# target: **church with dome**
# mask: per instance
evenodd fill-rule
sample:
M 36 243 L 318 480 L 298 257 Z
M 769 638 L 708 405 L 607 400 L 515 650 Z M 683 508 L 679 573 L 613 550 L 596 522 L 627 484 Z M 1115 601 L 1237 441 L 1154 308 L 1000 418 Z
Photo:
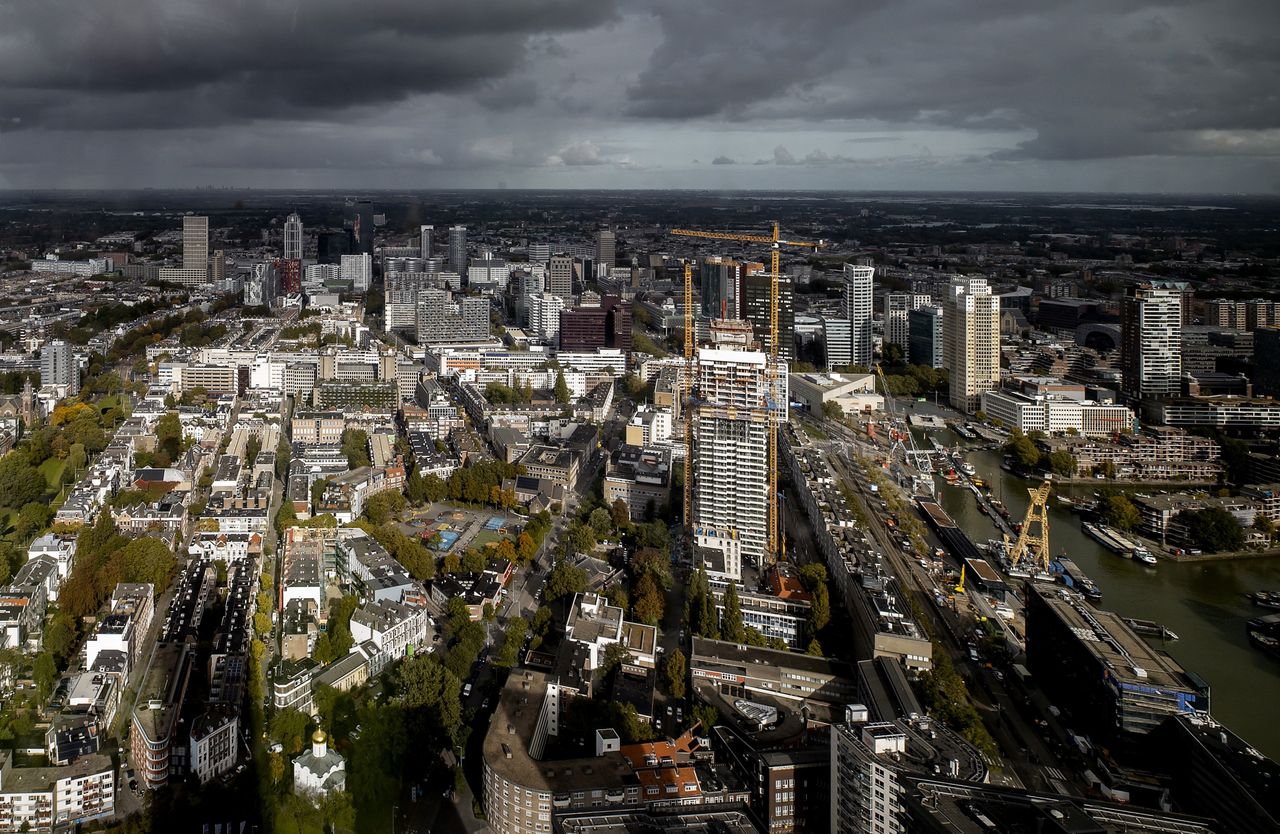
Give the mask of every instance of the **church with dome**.
M 318 728 L 312 738 L 311 749 L 294 760 L 293 769 L 295 792 L 319 795 L 324 795 L 345 790 L 345 761 L 341 755 L 328 749 L 325 733 Z

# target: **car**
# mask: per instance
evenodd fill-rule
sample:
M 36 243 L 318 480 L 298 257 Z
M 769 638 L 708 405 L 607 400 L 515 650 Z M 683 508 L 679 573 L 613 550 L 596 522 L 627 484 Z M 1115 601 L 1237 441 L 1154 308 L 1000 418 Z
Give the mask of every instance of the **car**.
M 278 742 L 274 743 L 268 748 L 270 753 L 275 753 L 277 754 L 283 752 L 283 745 Z
M 1002 671 L 998 670 L 993 670 L 993 674 L 997 681 L 1004 681 L 1004 675 Z
M 488 709 L 490 702 L 490 698 L 486 697 L 482 702 L 481 709 Z
M 244 771 L 246 767 L 246 765 L 242 763 L 235 769 L 235 773 L 238 774 Z
M 674 709 L 672 704 L 668 704 L 666 708 L 666 713 L 669 715 L 673 714 Z
M 472 684 L 469 682 L 464 685 L 462 692 L 463 698 L 467 697 L 471 694 L 472 688 Z

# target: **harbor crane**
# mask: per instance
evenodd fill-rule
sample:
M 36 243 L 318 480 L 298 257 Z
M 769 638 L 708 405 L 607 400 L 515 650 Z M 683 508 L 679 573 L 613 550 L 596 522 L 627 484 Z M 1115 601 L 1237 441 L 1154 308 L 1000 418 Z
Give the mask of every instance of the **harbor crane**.
M 766 554 L 773 559 L 785 559 L 785 545 L 779 538 L 778 468 L 779 464 L 777 429 L 778 415 L 786 413 L 787 404 L 781 401 L 778 371 L 780 251 L 782 246 L 817 249 L 825 245 L 825 241 L 797 241 L 780 238 L 778 222 L 773 222 L 771 235 L 748 234 L 686 229 L 671 229 L 669 233 L 675 236 L 703 239 L 767 244 L 770 248 L 770 303 L 769 360 L 767 364 L 768 456 L 769 488 Z M 693 325 L 692 302 L 692 264 L 685 261 L 685 308 L 684 312 L 686 379 L 683 389 L 688 398 L 692 383 Z M 686 398 L 686 463 L 685 502 L 686 524 L 692 526 L 691 458 L 692 416 Z
M 1037 568 L 1044 573 L 1049 573 L 1051 556 L 1049 544 L 1049 526 L 1047 508 L 1047 502 L 1051 488 L 1051 481 L 1047 480 L 1038 487 L 1028 489 L 1030 503 L 1016 541 L 1008 555 L 1010 565 L 1015 567 L 1026 561 L 1034 562 Z M 1034 534 L 1031 532 L 1034 524 L 1037 528 Z

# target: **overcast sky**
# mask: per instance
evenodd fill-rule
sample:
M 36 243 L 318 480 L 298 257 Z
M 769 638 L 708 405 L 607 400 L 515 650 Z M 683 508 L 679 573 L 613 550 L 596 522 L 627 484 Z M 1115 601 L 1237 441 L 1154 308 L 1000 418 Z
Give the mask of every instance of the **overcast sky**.
M 1273 0 L 1072 0 L 800 0 L 790 3 L 732 0 L 0 0 L 0 187 L 260 186 L 365 189 L 412 187 L 978 189 L 1276 193 L 1280 188 L 1280 3 Z

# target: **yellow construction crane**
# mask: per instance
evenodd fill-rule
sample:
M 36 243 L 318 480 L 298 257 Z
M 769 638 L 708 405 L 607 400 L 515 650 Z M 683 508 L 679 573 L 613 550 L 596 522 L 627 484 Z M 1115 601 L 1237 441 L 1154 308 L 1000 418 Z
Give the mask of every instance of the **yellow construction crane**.
M 965 586 L 966 568 L 965 564 L 962 564 L 962 568 L 958 584 L 954 588 L 954 592 L 957 594 L 965 594 Z
M 1047 509 L 1047 502 L 1051 488 L 1051 482 L 1047 480 L 1038 487 L 1028 489 L 1030 504 L 1013 548 L 1008 553 L 1009 564 L 1014 567 L 1027 560 L 1033 561 L 1042 572 L 1048 573 L 1050 569 L 1049 527 Z M 1031 532 L 1033 524 L 1039 526 L 1034 535 Z
M 671 229 L 670 235 L 704 239 L 766 244 L 770 246 L 770 360 L 767 364 L 768 401 L 767 406 L 770 410 L 785 410 L 786 404 L 781 402 L 778 373 L 780 248 L 786 246 L 817 249 L 825 245 L 825 241 L 795 241 L 779 238 L 779 223 L 773 222 L 771 235 L 757 235 L 685 229 Z M 768 421 L 769 452 L 768 456 L 769 488 L 767 538 L 767 555 L 785 560 L 785 543 L 781 542 L 778 533 L 779 528 L 777 422 L 776 417 L 770 413 Z M 692 267 L 686 261 L 685 272 L 685 334 L 686 368 L 691 376 L 692 340 Z M 691 512 L 691 495 L 689 481 L 690 469 L 686 466 L 686 512 Z

